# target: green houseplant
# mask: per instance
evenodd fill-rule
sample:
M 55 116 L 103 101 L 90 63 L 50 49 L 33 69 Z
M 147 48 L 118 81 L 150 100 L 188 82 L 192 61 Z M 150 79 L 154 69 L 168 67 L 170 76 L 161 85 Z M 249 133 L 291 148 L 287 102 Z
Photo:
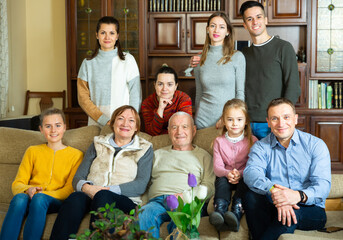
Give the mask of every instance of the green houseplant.
M 107 204 L 103 207 L 99 208 L 98 211 L 91 211 L 90 213 L 97 216 L 97 219 L 91 224 L 94 230 L 86 229 L 82 234 L 76 235 L 71 235 L 71 238 L 74 238 L 78 240 L 98 240 L 121 239 L 127 239 L 131 240 L 136 239 L 154 239 L 151 234 L 146 231 L 140 230 L 138 219 L 138 213 L 140 206 L 132 210 L 129 215 L 124 213 L 123 211 L 115 207 L 115 203 Z

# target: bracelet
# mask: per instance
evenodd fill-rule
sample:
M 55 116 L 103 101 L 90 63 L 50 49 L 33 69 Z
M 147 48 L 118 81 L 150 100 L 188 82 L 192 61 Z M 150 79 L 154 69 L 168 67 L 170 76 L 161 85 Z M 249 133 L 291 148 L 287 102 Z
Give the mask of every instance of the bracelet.
M 271 192 L 274 188 L 274 184 L 269 190 Z

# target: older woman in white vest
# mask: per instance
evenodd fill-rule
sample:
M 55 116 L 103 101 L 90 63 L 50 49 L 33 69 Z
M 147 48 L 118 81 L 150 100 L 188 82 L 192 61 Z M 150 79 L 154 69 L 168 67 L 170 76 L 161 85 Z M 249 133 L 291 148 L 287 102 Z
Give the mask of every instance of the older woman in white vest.
M 135 208 L 137 204 L 141 203 L 141 196 L 145 191 L 151 175 L 153 156 L 152 144 L 144 139 L 136 136 L 140 129 L 140 119 L 136 110 L 132 107 L 128 105 L 124 105 L 113 112 L 110 122 L 113 133 L 103 136 L 94 137 L 94 141 L 88 149 L 81 164 L 76 173 L 72 183 L 75 190 L 63 203 L 53 228 L 50 239 L 68 239 L 70 234 L 76 234 L 80 224 L 85 214 L 92 210 L 96 210 L 108 203 L 116 203 L 115 207 L 121 209 L 123 212 L 128 213 Z M 91 216 L 90 229 L 92 229 L 91 223 L 95 220 L 95 215 Z

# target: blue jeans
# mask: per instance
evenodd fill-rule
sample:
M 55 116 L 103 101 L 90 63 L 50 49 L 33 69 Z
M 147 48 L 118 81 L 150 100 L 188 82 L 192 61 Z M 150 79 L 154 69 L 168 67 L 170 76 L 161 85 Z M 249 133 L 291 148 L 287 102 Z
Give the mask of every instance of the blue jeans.
M 265 123 L 253 122 L 249 125 L 251 125 L 252 132 L 254 136 L 256 136 L 259 140 L 267 136 L 271 131 L 272 130 L 268 127 L 268 123 Z
M 171 221 L 171 219 L 166 211 L 170 211 L 170 209 L 167 205 L 165 200 L 167 196 L 168 195 L 163 195 L 154 198 L 150 200 L 147 204 L 142 207 L 139 216 L 139 222 L 141 230 L 145 230 L 145 231 L 149 230 L 153 237 L 158 238 L 159 238 L 160 228 L 160 227 L 164 222 Z M 151 230 L 148 229 L 152 227 L 155 227 Z M 172 230 L 168 227 L 169 232 Z
M 35 240 L 35 239 L 40 240 L 45 226 L 46 216 L 47 213 L 54 213 L 58 211 L 62 203 L 62 201 L 54 198 L 43 193 L 36 193 L 31 200 L 28 194 L 22 193 L 19 194 L 15 195 L 11 201 L 10 205 L 2 226 L 2 230 L 0 236 L 0 240 L 5 240 L 18 239 L 20 232 L 21 227 L 24 217 L 27 215 L 26 223 L 24 229 L 24 239 Z
M 252 235 L 253 240 L 261 239 L 266 240 L 278 239 L 281 234 L 286 233 L 294 233 L 295 229 L 306 230 L 315 230 L 322 229 L 325 225 L 327 219 L 326 216 L 325 209 L 319 207 L 314 205 L 307 205 L 299 204 L 300 210 L 294 210 L 297 220 L 297 224 L 292 223 L 290 227 L 279 222 L 277 218 L 278 216 L 277 210 L 275 207 L 266 196 L 258 194 L 250 190 L 249 190 L 243 199 L 243 207 L 245 211 L 248 227 Z

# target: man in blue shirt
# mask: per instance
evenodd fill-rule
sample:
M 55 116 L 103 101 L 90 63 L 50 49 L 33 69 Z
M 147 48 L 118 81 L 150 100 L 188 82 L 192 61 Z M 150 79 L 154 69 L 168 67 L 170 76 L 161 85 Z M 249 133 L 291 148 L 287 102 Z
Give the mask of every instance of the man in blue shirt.
M 299 117 L 295 112 L 295 108 L 290 100 L 283 98 L 273 99 L 267 109 L 267 119 L 268 125 L 271 129 L 271 133 L 266 137 L 255 143 L 250 152 L 248 162 L 243 174 L 245 182 L 250 189 L 245 196 L 243 203 L 249 229 L 254 239 L 277 239 L 282 233 L 293 233 L 295 229 L 308 230 L 314 230 L 323 228 L 326 222 L 325 201 L 330 192 L 331 182 L 331 170 L 330 155 L 326 144 L 320 139 L 310 134 L 295 129 Z

